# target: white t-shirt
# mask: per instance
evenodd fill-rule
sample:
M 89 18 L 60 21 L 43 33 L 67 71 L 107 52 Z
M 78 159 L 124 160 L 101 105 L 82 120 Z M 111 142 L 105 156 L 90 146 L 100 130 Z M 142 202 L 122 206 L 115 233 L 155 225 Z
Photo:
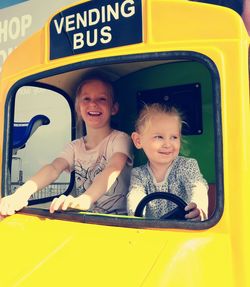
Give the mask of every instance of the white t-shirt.
M 112 155 L 118 152 L 122 153 L 128 156 L 128 160 L 126 165 L 121 173 L 109 190 L 95 203 L 91 209 L 94 212 L 107 213 L 126 214 L 126 195 L 128 191 L 130 178 L 130 173 L 133 163 L 131 138 L 124 132 L 113 130 L 109 135 L 100 142 L 98 146 L 90 150 L 86 150 L 84 138 L 77 139 L 68 144 L 63 152 L 60 153 L 58 157 L 65 159 L 69 164 L 69 172 L 75 170 L 76 192 L 77 196 L 85 192 L 92 183 L 96 175 L 100 173 L 107 165 Z

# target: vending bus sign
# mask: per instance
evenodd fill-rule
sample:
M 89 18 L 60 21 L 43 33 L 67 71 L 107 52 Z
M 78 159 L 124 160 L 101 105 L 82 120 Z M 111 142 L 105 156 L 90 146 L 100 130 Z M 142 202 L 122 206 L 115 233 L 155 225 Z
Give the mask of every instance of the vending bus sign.
M 103 1 L 93 0 L 75 6 L 65 10 L 53 17 L 50 22 L 50 59 L 56 59 L 77 54 L 121 46 L 139 43 L 142 42 L 142 7 L 141 0 L 101 0 Z

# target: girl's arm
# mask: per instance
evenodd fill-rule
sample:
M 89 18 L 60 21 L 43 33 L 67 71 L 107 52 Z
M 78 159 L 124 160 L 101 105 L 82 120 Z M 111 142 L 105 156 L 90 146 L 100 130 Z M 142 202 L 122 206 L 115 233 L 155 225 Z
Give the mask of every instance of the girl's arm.
M 195 159 L 188 159 L 183 167 L 183 179 L 186 186 L 187 193 L 190 193 L 190 202 L 185 210 L 190 212 L 186 216 L 187 219 L 198 220 L 203 220 L 207 219 L 208 207 L 208 185 L 206 181 L 203 177 L 201 173 L 199 168 L 198 163 Z
M 105 194 L 116 180 L 125 166 L 128 159 L 127 155 L 120 152 L 117 152 L 112 155 L 107 165 L 102 172 L 101 172 L 96 176 L 91 185 L 86 191 L 85 193 L 76 198 L 72 196 L 67 196 L 67 197 L 63 195 L 58 198 L 54 199 L 50 207 L 50 212 L 52 213 L 56 210 L 60 209 L 65 210 L 70 207 L 73 208 L 77 208 L 83 210 L 88 210 L 94 202 L 96 202 L 101 196 Z
M 85 195 L 88 195 L 91 199 L 92 203 L 96 202 L 99 198 L 107 192 L 116 180 L 125 166 L 128 158 L 125 154 L 119 152 L 112 155 L 107 165 L 102 172 L 99 173 L 95 178 L 92 183 L 90 187 L 86 190 Z
M 17 211 L 28 205 L 28 201 L 31 195 L 35 193 L 36 191 L 40 190 L 56 180 L 61 173 L 68 167 L 67 161 L 61 158 L 56 158 L 52 163 L 47 165 L 42 168 L 32 177 L 12 194 L 1 199 L 0 202 L 0 215 L 12 215 Z
M 136 208 L 141 200 L 146 196 L 145 188 L 144 187 L 142 181 L 142 179 L 137 170 L 138 169 L 133 169 L 131 173 L 131 178 L 129 192 L 127 196 L 127 209 L 128 215 L 134 215 Z
M 190 214 L 187 215 L 187 219 L 188 218 L 194 219 L 197 212 L 195 214 L 195 210 L 196 208 L 199 212 L 200 220 L 204 220 L 207 219 L 208 215 L 208 186 L 202 181 L 196 181 L 193 186 L 192 191 L 191 203 L 188 205 L 187 210 L 191 210 Z M 196 206 L 194 208 L 193 202 Z
M 37 190 L 40 190 L 47 186 L 56 180 L 60 175 L 63 171 L 67 169 L 69 165 L 67 161 L 65 159 L 61 158 L 57 158 L 51 163 L 46 165 L 39 170 L 34 176 L 30 178 L 30 181 L 32 181 L 36 184 L 37 188 Z

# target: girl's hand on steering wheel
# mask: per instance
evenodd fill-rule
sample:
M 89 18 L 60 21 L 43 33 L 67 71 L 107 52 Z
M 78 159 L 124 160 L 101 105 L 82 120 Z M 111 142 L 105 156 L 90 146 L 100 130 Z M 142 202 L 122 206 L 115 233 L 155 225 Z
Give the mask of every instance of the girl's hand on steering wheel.
M 189 219 L 195 221 L 201 221 L 202 219 L 202 212 L 201 210 L 197 208 L 197 204 L 193 202 L 191 202 L 185 207 L 185 211 L 189 211 L 188 212 L 185 216 L 186 219 Z

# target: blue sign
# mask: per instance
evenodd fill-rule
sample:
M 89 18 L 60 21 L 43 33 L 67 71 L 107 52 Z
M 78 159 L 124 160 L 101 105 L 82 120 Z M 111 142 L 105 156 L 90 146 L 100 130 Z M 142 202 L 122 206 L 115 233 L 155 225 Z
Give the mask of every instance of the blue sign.
M 0 9 L 6 8 L 11 6 L 19 4 L 23 2 L 30 1 L 28 0 L 1 0 L 0 5 Z
M 92 0 L 75 6 L 61 12 L 54 16 L 50 23 L 50 60 L 88 52 L 106 49 L 121 46 L 139 43 L 143 41 L 142 34 L 142 7 L 141 0 Z

